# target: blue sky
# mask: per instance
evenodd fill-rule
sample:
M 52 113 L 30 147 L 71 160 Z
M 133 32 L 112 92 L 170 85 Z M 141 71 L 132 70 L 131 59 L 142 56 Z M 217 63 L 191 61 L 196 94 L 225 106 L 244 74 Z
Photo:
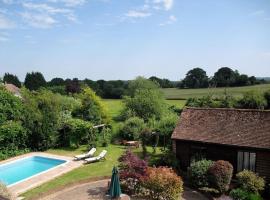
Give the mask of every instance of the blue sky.
M 139 75 L 148 77 L 153 75 L 174 80 L 182 79 L 189 69 L 196 67 L 204 68 L 210 77 L 220 67 L 230 67 L 248 75 L 265 76 L 270 76 L 270 0 L 139 0 L 0 0 L 0 77 L 5 72 L 15 73 L 23 81 L 27 71 L 41 71 L 47 80 L 56 77 L 66 78 L 71 77 L 112 80 L 117 79 L 131 79 Z

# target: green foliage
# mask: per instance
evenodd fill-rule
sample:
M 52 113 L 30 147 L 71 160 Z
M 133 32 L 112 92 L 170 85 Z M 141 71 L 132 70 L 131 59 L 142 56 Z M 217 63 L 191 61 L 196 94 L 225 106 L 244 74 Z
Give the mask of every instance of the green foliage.
M 0 87 L 0 125 L 6 121 L 10 120 L 14 120 L 16 121 L 20 119 L 22 114 L 23 107 L 21 99 L 18 98 L 14 96 L 14 95 L 7 91 L 3 88 Z
M 147 175 L 143 180 L 143 184 L 142 182 L 143 187 L 147 190 L 145 197 L 147 197 L 147 199 L 160 200 L 166 199 L 167 200 L 175 200 L 179 199 L 183 191 L 183 183 L 182 179 L 170 168 L 164 167 L 153 168 L 149 167 L 147 169 Z
M 26 90 L 23 93 L 24 105 L 25 109 L 24 110 L 24 116 L 23 123 L 24 127 L 28 130 L 30 136 L 29 140 L 29 144 L 32 149 L 39 150 L 43 150 L 56 146 L 58 130 L 60 126 L 61 112 L 62 106 L 61 98 L 56 98 L 60 96 L 58 96 L 53 93 L 46 90 L 42 90 L 39 92 L 32 93 Z
M 86 142 L 90 143 L 95 141 L 96 140 L 96 136 L 93 130 L 93 124 L 89 122 L 81 120 L 82 119 L 70 119 L 65 126 L 66 126 L 67 129 L 66 132 L 68 135 L 70 143 L 70 145 L 74 145 L 77 147 L 84 142 Z
M 184 88 L 203 88 L 208 87 L 208 77 L 206 73 L 203 69 L 199 68 L 195 68 L 187 72 L 185 79 L 182 82 L 181 86 Z
M 210 186 L 218 190 L 222 193 L 226 192 L 229 188 L 233 172 L 233 166 L 227 161 L 220 160 L 215 162 L 209 167 L 208 171 L 208 175 Z
M 5 184 L 4 186 L 4 184 L 0 182 L 0 199 L 9 200 L 15 200 L 15 199 L 6 186 Z
M 186 106 L 191 107 L 198 107 L 215 108 L 220 107 L 220 105 L 219 101 L 215 99 L 211 96 L 207 95 L 209 96 L 205 96 L 200 98 L 189 98 L 187 101 Z
M 144 121 L 141 119 L 137 117 L 133 117 L 131 118 L 130 118 L 123 123 L 120 128 L 120 134 L 121 138 L 128 140 L 138 140 L 142 131 L 145 127 Z
M 79 80 L 76 78 L 72 79 L 74 80 L 67 79 L 66 82 L 66 87 L 65 85 L 66 92 L 67 94 L 71 94 L 80 93 L 81 92 L 81 88 Z
M 66 95 L 66 90 L 65 86 L 60 85 L 58 86 L 52 86 L 46 87 L 46 88 L 54 93 L 57 93 L 62 95 Z
M 53 78 L 52 80 L 48 82 L 48 85 L 51 86 L 64 86 L 65 85 L 65 81 L 61 78 Z
M 135 96 L 136 91 L 141 90 L 157 90 L 159 87 L 157 83 L 140 76 L 135 79 L 136 80 L 129 81 L 127 93 L 128 96 L 133 97 Z
M 97 96 L 93 90 L 89 88 L 85 88 L 82 93 L 78 95 L 78 97 L 81 101 L 81 107 L 80 107 L 73 112 L 73 114 L 74 116 L 93 123 L 96 124 L 108 123 L 109 121 L 109 117 L 107 113 L 107 111 L 103 103 L 99 97 Z
M 258 194 L 251 193 L 247 191 L 240 188 L 236 188 L 238 189 L 234 189 L 230 192 L 229 196 L 233 198 L 233 200 L 263 200 L 263 198 Z
M 6 83 L 12 84 L 20 88 L 21 87 L 21 83 L 16 75 L 11 74 L 9 73 L 5 73 L 3 78 L 3 82 Z
M 42 87 L 45 87 L 46 85 L 46 81 L 42 74 L 43 73 L 37 72 L 30 72 L 32 73 L 27 73 L 25 79 L 24 84 L 27 89 L 32 90 L 37 90 Z
M 233 198 L 233 200 L 248 200 L 249 194 L 248 192 L 239 188 L 235 189 L 234 189 L 230 192 L 229 196 Z
M 21 153 L 21 152 L 25 152 L 25 150 L 27 147 L 27 142 L 28 136 L 26 131 L 21 125 L 19 122 L 9 121 L 6 122 L 0 126 L 0 161 L 1 159 L 5 159 L 8 157 L 17 155 Z
M 265 182 L 263 178 L 260 177 L 253 172 L 251 171 L 245 170 L 241 172 L 240 172 L 236 175 L 237 181 L 238 184 L 241 189 L 248 191 L 248 192 L 257 194 L 261 191 L 263 191 L 265 186 Z
M 164 111 L 165 100 L 160 91 L 161 90 L 155 89 L 139 89 L 135 91 L 134 97 L 126 97 L 124 100 L 125 105 L 126 109 L 124 112 L 127 112 L 127 110 L 130 110 L 134 115 L 143 119 L 147 121 L 151 118 L 155 118 L 160 119 Z
M 163 142 L 162 142 L 164 147 L 170 147 L 171 143 L 171 136 L 178 120 L 178 116 L 175 114 L 171 113 L 167 112 L 169 113 L 163 115 L 163 116 L 157 123 L 156 131 L 162 136 Z
M 270 90 L 266 91 L 264 94 L 264 98 L 266 99 L 267 103 L 267 109 L 270 109 Z
M 211 166 L 212 166 L 213 162 L 214 161 L 206 160 L 200 160 L 202 161 L 192 162 L 188 170 L 188 177 L 192 186 L 196 188 L 206 187 L 209 186 L 208 179 L 208 171 Z
M 263 108 L 267 107 L 267 102 L 262 93 L 255 91 L 249 91 L 244 94 L 243 98 L 239 100 L 238 105 L 240 108 L 251 109 L 265 109 Z
M 162 88 L 173 88 L 174 86 L 173 82 L 169 81 L 171 80 L 165 79 L 161 79 L 157 77 L 153 76 L 149 78 L 151 81 L 158 83 L 158 85 Z

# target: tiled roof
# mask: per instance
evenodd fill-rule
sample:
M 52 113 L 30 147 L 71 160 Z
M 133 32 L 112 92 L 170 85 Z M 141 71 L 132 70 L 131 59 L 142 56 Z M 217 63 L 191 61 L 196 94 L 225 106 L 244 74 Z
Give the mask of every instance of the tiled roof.
M 188 140 L 201 142 L 221 144 L 228 145 L 233 145 L 245 147 L 261 148 L 266 149 L 270 149 L 270 111 L 234 109 L 194 108 L 185 108 L 182 113 L 180 120 L 172 135 L 172 139 Z
M 16 95 L 20 95 L 20 88 L 19 88 L 12 84 L 6 84 L 8 83 L 4 84 L 4 85 L 6 89 L 7 90 L 12 93 Z

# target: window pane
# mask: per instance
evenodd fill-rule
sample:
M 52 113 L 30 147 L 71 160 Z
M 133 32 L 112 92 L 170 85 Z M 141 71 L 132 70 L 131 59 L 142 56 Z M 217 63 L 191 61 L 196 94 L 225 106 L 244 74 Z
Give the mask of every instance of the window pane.
M 256 153 L 250 153 L 250 170 L 255 172 L 256 160 Z
M 238 152 L 238 158 L 237 171 L 239 172 L 243 170 L 243 152 Z
M 249 152 L 244 152 L 244 169 L 250 170 L 249 169 Z

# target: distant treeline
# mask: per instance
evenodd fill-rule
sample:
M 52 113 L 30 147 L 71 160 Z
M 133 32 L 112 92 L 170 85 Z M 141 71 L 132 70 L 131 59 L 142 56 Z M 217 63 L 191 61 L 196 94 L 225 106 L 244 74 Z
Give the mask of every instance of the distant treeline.
M 37 90 L 41 87 L 45 87 L 50 90 L 56 93 L 65 94 L 70 94 L 79 93 L 84 86 L 88 86 L 94 90 L 97 94 L 103 98 L 107 98 L 118 99 L 123 97 L 126 93 L 129 80 L 109 80 L 111 81 L 99 80 L 95 81 L 88 79 L 80 80 L 77 78 L 70 79 L 54 78 L 47 82 L 44 77 L 42 73 L 38 72 L 30 72 L 32 73 L 27 73 L 24 81 L 23 85 L 30 90 Z M 164 79 L 153 76 L 149 78 L 151 81 L 155 82 L 162 88 L 196 88 L 219 87 L 228 87 L 245 86 L 266 83 L 270 80 L 259 79 L 254 76 L 248 76 L 244 74 L 240 74 L 236 69 L 235 71 L 227 67 L 223 67 L 216 72 L 213 77 L 208 77 L 205 70 L 199 68 L 195 68 L 187 72 L 187 73 L 184 79 L 179 81 L 172 81 L 168 79 Z M 22 86 L 22 83 L 17 76 L 9 73 L 5 73 L 3 78 L 3 82 L 15 84 L 18 88 Z

